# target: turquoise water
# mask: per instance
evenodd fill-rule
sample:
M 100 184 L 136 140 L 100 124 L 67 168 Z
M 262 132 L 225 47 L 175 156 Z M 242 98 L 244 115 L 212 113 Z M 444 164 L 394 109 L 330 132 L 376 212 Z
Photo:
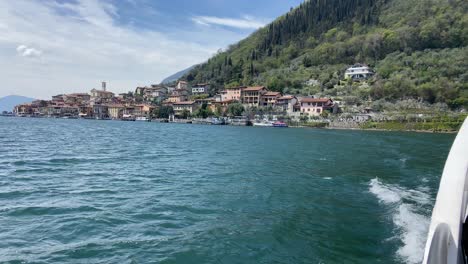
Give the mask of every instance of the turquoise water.
M 420 263 L 430 215 L 442 169 L 454 135 L 363 131 L 237 127 L 79 120 L 12 118 L 0 118 L 0 262 L 26 263 Z

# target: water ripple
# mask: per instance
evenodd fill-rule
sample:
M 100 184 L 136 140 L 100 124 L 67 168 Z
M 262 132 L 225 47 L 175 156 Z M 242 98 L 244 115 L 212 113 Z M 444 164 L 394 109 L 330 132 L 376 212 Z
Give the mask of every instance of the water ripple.
M 375 186 L 401 186 L 386 198 L 413 210 L 431 207 L 442 166 L 454 135 L 414 134 L 350 131 L 331 131 L 307 129 L 260 129 L 256 128 L 78 120 L 11 118 L 0 117 L 0 262 L 15 263 L 402 263 L 416 259 L 398 257 L 412 251 L 404 232 L 395 238 L 395 228 L 412 222 L 402 208 L 378 201 L 369 188 L 369 182 L 376 177 L 388 184 Z M 427 218 L 429 212 L 422 210 L 420 214 Z M 396 212 L 405 217 L 395 217 Z

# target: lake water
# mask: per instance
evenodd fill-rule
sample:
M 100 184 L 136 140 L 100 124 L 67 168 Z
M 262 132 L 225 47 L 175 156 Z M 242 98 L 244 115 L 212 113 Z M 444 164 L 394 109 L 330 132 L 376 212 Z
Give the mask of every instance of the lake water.
M 394 132 L 262 128 L 81 120 L 13 118 L 0 118 L 0 262 L 24 263 L 417 263 L 421 261 L 430 215 L 444 163 L 455 135 Z

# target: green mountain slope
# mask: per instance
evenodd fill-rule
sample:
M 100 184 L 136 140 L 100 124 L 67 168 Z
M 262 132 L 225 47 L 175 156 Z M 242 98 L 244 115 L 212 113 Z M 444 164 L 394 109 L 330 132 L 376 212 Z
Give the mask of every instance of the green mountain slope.
M 309 0 L 243 40 L 211 58 L 207 62 L 197 66 L 183 77 L 191 83 L 210 82 L 215 92 L 225 86 L 263 84 L 274 90 L 298 94 L 317 94 L 335 96 L 353 96 L 362 101 L 388 101 L 412 98 L 430 103 L 445 103 L 454 109 L 463 107 L 467 108 L 468 98 L 468 1 L 464 0 Z M 355 63 L 364 63 L 376 69 L 377 74 L 369 83 L 369 87 L 364 88 L 355 83 L 342 81 L 345 68 Z M 319 80 L 319 85 L 309 86 L 304 82 L 310 79 Z

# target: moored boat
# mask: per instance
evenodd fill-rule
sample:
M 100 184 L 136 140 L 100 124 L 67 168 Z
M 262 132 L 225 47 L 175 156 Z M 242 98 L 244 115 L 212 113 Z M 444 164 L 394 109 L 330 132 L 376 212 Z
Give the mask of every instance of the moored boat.
M 272 127 L 273 125 L 273 123 L 269 121 L 262 121 L 258 122 L 253 122 L 253 126 L 268 127 Z
M 273 127 L 280 127 L 287 128 L 288 126 L 287 124 L 281 121 L 277 121 L 273 123 Z
M 147 122 L 150 120 L 146 117 L 136 117 L 135 121 L 142 121 Z

